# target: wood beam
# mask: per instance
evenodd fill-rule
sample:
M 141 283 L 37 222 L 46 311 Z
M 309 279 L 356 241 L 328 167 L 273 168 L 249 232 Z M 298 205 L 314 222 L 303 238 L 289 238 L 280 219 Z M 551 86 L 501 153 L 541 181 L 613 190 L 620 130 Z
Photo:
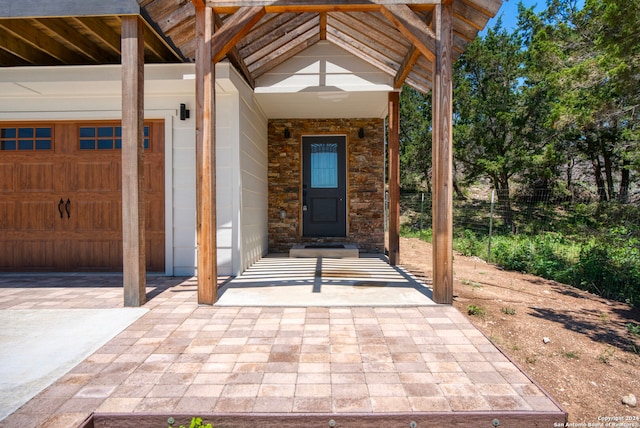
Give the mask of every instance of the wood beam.
M 30 49 L 36 49 L 44 52 L 65 64 L 80 64 L 86 62 L 84 58 L 68 47 L 58 42 L 53 38 L 33 25 L 33 21 L 27 20 L 0 20 L 0 28 L 3 28 L 13 36 L 27 44 L 30 45 Z
M 327 17 L 327 12 L 321 12 L 320 15 L 320 40 L 326 40 Z
M 216 115 L 215 94 L 215 65 L 213 61 L 213 42 L 215 22 L 213 11 L 210 7 L 202 7 L 199 2 L 193 1 L 196 8 L 196 132 L 196 203 L 197 225 L 197 253 L 198 303 L 212 305 L 217 299 L 217 266 L 216 179 L 215 132 L 216 128 L 215 119 Z
M 73 18 L 73 20 L 95 35 L 99 39 L 103 41 L 105 46 L 113 53 L 117 55 L 120 54 L 121 47 L 120 44 L 120 39 L 117 33 L 102 20 L 96 17 L 84 17 L 80 18 Z
M 384 5 L 407 4 L 412 5 L 412 7 L 424 7 L 439 4 L 441 0 L 332 0 L 230 0 L 205 0 L 205 3 L 216 10 L 227 10 L 239 7 L 252 7 L 256 6 L 269 7 L 268 12 L 280 13 L 285 8 L 287 12 L 296 9 L 301 12 L 307 12 L 359 10 L 368 10 Z M 496 0 L 481 0 L 484 1 L 498 1 Z
M 63 18 L 48 18 L 46 19 L 37 19 L 36 22 L 58 36 L 63 40 L 69 40 L 71 48 L 88 57 L 91 62 L 98 64 L 108 61 L 117 63 L 117 60 L 120 56 L 120 38 L 116 35 L 118 46 L 118 50 L 114 52 L 108 51 L 104 51 L 97 47 L 95 43 L 82 36 L 78 29 L 70 25 Z M 77 22 L 84 27 L 84 24 Z M 75 18 L 70 19 L 75 20 Z
M 436 38 L 436 59 L 434 63 L 432 95 L 433 115 L 432 146 L 433 174 L 433 239 L 433 298 L 436 303 L 452 304 L 453 298 L 453 187 L 452 175 L 453 167 L 452 154 L 453 150 L 452 139 L 452 96 L 453 20 L 452 5 L 437 5 L 434 12 L 434 23 Z
M 124 16 L 122 20 L 122 163 L 122 205 L 124 306 L 142 306 L 146 301 L 145 215 L 144 190 L 144 32 L 144 22 L 137 16 Z
M 420 51 L 416 49 L 414 45 L 411 45 L 402 62 L 394 78 L 394 89 L 400 89 L 411 72 L 413 67 L 419 59 L 420 55 Z
M 417 62 L 420 56 L 420 52 L 417 48 L 413 44 L 407 52 L 400 67 L 397 72 L 394 79 L 394 89 L 400 89 L 404 83 L 411 72 L 414 66 Z M 433 18 L 433 13 L 429 12 L 425 20 L 425 24 L 430 26 Z
M 264 8 L 260 7 L 248 7 L 240 9 L 230 17 L 213 37 L 212 43 L 213 55 L 213 62 L 215 63 L 223 59 L 226 55 L 236 44 L 243 37 L 248 33 L 251 29 L 266 13 Z
M 241 73 L 246 81 L 250 86 L 253 90 L 255 87 L 255 80 L 249 70 L 244 60 L 240 54 L 236 45 L 227 54 L 230 61 Z M 216 31 L 224 25 L 220 17 L 216 14 L 214 14 L 214 18 L 215 28 Z
M 397 27 L 399 31 L 413 43 L 420 52 L 424 56 L 432 62 L 435 58 L 435 36 L 432 30 L 406 5 L 387 5 L 380 10 L 384 16 Z
M 388 113 L 389 117 L 388 128 L 388 155 L 389 169 L 388 178 L 389 200 L 389 224 L 388 228 L 389 254 L 389 263 L 394 266 L 400 263 L 400 247 L 399 243 L 400 233 L 400 167 L 399 144 L 399 128 L 400 124 L 399 113 L 399 92 L 395 91 L 388 94 Z
M 16 37 L 10 31 L 0 31 L 0 47 L 13 55 L 30 64 L 43 65 L 52 65 L 56 63 L 56 59 L 47 53 L 35 49 L 21 38 Z

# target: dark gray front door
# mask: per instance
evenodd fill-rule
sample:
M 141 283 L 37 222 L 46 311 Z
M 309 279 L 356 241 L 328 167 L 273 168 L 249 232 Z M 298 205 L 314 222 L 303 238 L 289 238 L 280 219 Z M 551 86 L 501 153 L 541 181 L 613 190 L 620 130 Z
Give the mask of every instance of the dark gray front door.
M 306 136 L 302 138 L 303 156 L 303 235 L 307 237 L 346 237 L 346 136 L 327 135 L 325 136 Z

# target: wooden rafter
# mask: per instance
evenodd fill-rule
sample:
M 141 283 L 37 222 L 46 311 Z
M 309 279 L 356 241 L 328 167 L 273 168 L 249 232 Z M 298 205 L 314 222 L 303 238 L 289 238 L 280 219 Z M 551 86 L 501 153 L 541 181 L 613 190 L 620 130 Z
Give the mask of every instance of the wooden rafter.
M 16 38 L 29 45 L 30 49 L 34 49 L 45 52 L 59 61 L 65 64 L 77 64 L 83 62 L 83 56 L 70 49 L 65 45 L 50 37 L 33 25 L 33 20 L 4 20 L 0 22 L 0 28 L 2 28 Z
M 113 54 L 118 55 L 120 54 L 120 36 L 103 21 L 95 17 L 83 17 L 81 18 L 72 18 L 76 23 L 83 27 L 89 32 L 90 32 L 103 42 L 105 47 L 110 50 Z
M 377 51 L 371 48 L 350 36 L 337 30 L 333 27 L 328 28 L 327 40 L 334 43 L 343 49 L 351 53 L 355 56 L 365 61 L 384 72 L 388 74 L 392 74 L 399 63 L 396 63 L 383 56 Z
M 101 63 L 106 59 L 111 62 L 117 61 L 120 55 L 119 48 L 117 54 L 110 51 L 106 51 L 93 42 L 87 37 L 78 37 L 78 29 L 70 24 L 74 22 L 76 18 L 65 20 L 59 18 L 49 18 L 45 19 L 36 19 L 38 25 L 49 33 L 62 40 L 74 40 L 70 47 L 90 59 L 90 63 Z
M 247 8 L 242 8 L 232 15 L 215 34 L 212 41 L 213 57 L 214 63 L 219 61 L 226 56 L 226 55 L 244 35 L 246 35 L 255 24 L 264 16 L 265 12 L 264 8 L 260 7 L 249 7 Z
M 430 28 L 406 5 L 388 5 L 380 9 L 384 16 L 396 25 L 399 31 L 413 43 L 423 56 L 433 61 L 435 58 L 435 36 Z
M 277 49 L 269 55 L 269 58 L 260 60 L 253 64 L 250 68 L 252 72 L 257 78 L 272 69 L 318 42 L 320 40 L 319 29 L 317 25 L 314 25 L 311 29 L 301 34 L 297 37 L 286 44 Z
M 272 36 L 264 40 L 269 43 L 260 49 L 245 57 L 247 65 L 256 78 L 307 48 L 319 40 L 319 16 L 316 14 L 307 14 L 298 16 L 302 22 L 296 27 L 296 31 L 287 31 L 288 25 L 283 26 L 279 31 L 274 32 Z M 291 21 L 299 22 L 298 17 Z
M 394 78 L 394 88 L 400 89 L 406 80 L 409 75 L 412 71 L 420 56 L 420 52 L 417 48 L 413 44 L 407 52 Z M 432 14 L 433 13 L 429 12 L 426 17 L 425 21 L 424 21 L 426 25 L 430 25 L 432 18 Z
M 415 64 L 418 60 L 420 56 L 420 51 L 418 50 L 412 45 L 409 49 L 402 62 L 394 78 L 394 89 L 400 89 L 411 72 Z
M 227 55 L 230 61 L 240 72 L 246 81 L 251 87 L 251 88 L 255 88 L 255 81 L 248 68 L 244 60 L 240 54 L 236 45 L 227 53 Z M 219 15 L 214 16 L 216 31 L 223 26 L 223 22 Z

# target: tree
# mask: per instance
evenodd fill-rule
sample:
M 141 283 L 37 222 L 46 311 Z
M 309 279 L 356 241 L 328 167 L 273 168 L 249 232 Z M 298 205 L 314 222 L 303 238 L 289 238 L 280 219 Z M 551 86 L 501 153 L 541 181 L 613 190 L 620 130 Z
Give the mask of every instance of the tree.
M 485 37 L 475 39 L 454 65 L 454 143 L 455 157 L 462 165 L 461 169 L 468 183 L 480 177 L 488 177 L 496 190 L 505 215 L 505 223 L 513 229 L 510 198 L 510 184 L 514 175 L 522 172 L 539 150 L 527 140 L 526 136 L 529 131 L 529 110 L 524 105 L 521 85 L 523 81 L 523 54 L 521 37 L 516 33 L 507 33 L 499 20 L 493 28 L 489 29 Z
M 611 19 L 623 19 L 618 0 L 588 0 L 582 10 L 578 9 L 576 0 L 550 0 L 542 18 L 544 23 L 533 31 L 531 49 L 546 53 L 553 52 L 556 60 L 552 67 L 547 68 L 547 79 L 556 87 L 557 97 L 553 102 L 551 127 L 557 132 L 557 138 L 565 142 L 591 164 L 592 174 L 601 202 L 617 198 L 626 200 L 632 178 L 631 172 L 636 158 L 630 149 L 638 144 L 634 134 L 637 127 L 637 118 L 630 107 L 638 100 L 637 75 L 636 82 L 626 70 L 633 69 L 634 59 L 630 60 L 622 54 L 639 50 L 633 46 L 625 47 L 609 38 L 609 34 L 614 34 Z M 634 18 L 638 16 L 638 0 L 632 0 L 630 9 L 625 2 L 623 10 Z M 631 28 L 623 25 L 619 31 L 629 33 Z M 540 42 L 549 36 L 549 43 Z M 616 182 L 620 186 L 616 192 Z
M 432 161 L 431 154 L 432 138 L 431 134 L 432 126 L 432 113 L 431 94 L 424 94 L 406 85 L 402 90 L 400 97 L 400 138 L 401 186 L 407 188 L 422 188 L 427 191 L 431 191 L 431 173 Z

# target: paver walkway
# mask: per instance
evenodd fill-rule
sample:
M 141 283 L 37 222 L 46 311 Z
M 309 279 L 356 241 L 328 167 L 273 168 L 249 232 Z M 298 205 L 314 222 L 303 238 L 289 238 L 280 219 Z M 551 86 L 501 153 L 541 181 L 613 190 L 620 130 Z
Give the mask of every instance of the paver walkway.
M 513 364 L 454 307 L 438 305 L 387 307 L 210 307 L 196 305 L 196 282 L 188 279 L 167 288 L 168 279 L 159 277 L 161 292 L 146 304 L 149 312 L 1 423 L 2 427 L 76 427 L 93 412 L 103 413 L 214 414 L 367 414 L 404 413 L 423 417 L 428 413 L 479 414 L 489 421 L 496 415 L 503 417 L 520 414 L 564 422 L 563 413 L 553 401 Z M 67 288 L 27 289 L 0 287 L 0 307 L 7 307 L 6 290 L 19 302 L 23 293 L 35 293 L 46 300 L 64 305 Z

